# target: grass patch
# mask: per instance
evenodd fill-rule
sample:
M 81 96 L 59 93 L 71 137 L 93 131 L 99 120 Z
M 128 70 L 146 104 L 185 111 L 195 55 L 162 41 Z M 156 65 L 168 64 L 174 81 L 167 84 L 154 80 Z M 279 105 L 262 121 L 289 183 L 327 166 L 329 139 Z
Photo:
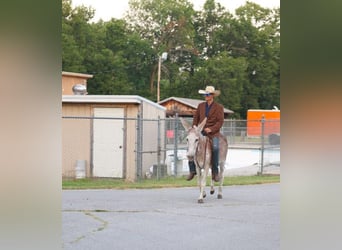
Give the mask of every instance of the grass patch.
M 154 179 L 148 179 L 140 180 L 136 182 L 128 182 L 124 180 L 120 179 L 106 178 L 96 178 L 74 179 L 66 179 L 62 181 L 62 189 L 66 190 L 69 189 L 146 189 L 157 188 L 180 187 L 192 187 L 197 186 L 197 181 L 195 177 L 193 181 L 186 181 L 185 177 L 165 177 L 158 180 Z M 276 183 L 280 182 L 280 175 L 257 175 L 255 176 L 245 176 L 229 177 L 225 177 L 224 182 L 224 186 L 235 185 L 250 185 L 255 184 Z M 210 185 L 210 178 L 208 176 L 207 185 Z

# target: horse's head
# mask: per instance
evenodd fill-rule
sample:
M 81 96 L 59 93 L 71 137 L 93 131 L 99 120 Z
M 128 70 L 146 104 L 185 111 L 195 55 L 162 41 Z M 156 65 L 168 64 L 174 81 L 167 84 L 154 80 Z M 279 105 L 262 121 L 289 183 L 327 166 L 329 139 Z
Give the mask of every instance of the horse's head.
M 188 134 L 186 138 L 187 144 L 187 157 L 190 159 L 194 157 L 196 152 L 197 147 L 200 139 L 202 136 L 201 132 L 206 122 L 206 118 L 198 125 L 200 126 L 195 126 L 191 127 L 185 120 L 181 118 L 181 121 L 183 126 L 187 131 Z

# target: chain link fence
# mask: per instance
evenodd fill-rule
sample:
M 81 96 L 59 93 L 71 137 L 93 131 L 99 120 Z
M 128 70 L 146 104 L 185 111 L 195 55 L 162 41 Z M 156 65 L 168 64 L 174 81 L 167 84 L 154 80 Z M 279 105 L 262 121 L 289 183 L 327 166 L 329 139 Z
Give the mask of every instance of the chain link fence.
M 186 132 L 177 116 L 163 119 L 143 119 L 139 116 L 135 118 L 119 117 L 89 117 L 63 116 L 62 122 L 63 168 L 62 173 L 64 178 L 82 178 L 87 177 L 92 178 L 99 177 L 120 178 L 135 181 L 146 178 L 153 178 L 158 179 L 167 176 L 180 176 L 188 174 L 188 170 L 186 154 Z M 242 120 L 226 119 L 220 133 L 227 137 L 229 147 L 226 165 L 226 169 L 244 167 L 255 165 L 259 166 L 259 173 L 263 174 L 264 168 L 268 166 L 280 166 L 280 120 Z M 184 119 L 192 124 L 192 117 Z
M 259 120 L 244 120 L 226 119 L 221 129 L 221 133 L 227 138 L 229 147 L 226 165 L 226 169 L 230 169 L 257 165 L 259 169 L 258 173 L 263 174 L 265 167 L 272 166 L 276 166 L 280 167 L 280 120 L 267 120 L 263 119 Z M 166 134 L 166 162 L 169 169 L 169 175 L 183 175 L 188 174 L 188 168 L 186 154 L 186 133 L 178 117 L 165 119 L 167 129 Z M 191 124 L 193 118 L 184 118 Z

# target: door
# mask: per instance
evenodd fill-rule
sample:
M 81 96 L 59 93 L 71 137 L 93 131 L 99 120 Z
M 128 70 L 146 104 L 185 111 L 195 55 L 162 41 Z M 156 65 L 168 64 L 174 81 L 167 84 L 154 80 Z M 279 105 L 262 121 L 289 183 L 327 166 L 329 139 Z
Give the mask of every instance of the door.
M 123 139 L 124 123 L 123 119 L 94 119 L 93 122 L 93 177 L 112 177 L 123 178 Z M 117 118 L 124 118 L 124 108 L 94 108 L 94 117 Z

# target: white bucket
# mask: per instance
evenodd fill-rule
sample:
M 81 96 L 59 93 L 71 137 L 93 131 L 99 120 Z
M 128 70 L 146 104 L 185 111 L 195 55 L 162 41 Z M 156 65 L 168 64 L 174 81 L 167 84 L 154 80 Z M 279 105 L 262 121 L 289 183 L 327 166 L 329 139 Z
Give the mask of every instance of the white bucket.
M 76 179 L 81 179 L 86 177 L 86 160 L 77 160 L 76 163 L 76 169 L 75 167 L 76 173 Z

